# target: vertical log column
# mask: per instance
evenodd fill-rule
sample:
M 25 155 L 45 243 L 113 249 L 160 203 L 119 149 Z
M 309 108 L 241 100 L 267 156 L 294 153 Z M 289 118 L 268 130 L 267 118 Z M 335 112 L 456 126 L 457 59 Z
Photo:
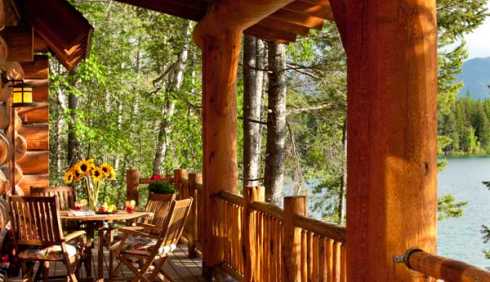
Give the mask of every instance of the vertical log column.
M 420 275 L 410 271 L 403 265 L 393 263 L 393 257 L 404 253 L 408 248 L 418 247 L 430 252 L 435 252 L 436 248 L 437 169 L 436 164 L 436 98 L 437 94 L 436 37 L 437 28 L 435 0 L 362 0 L 347 0 L 346 46 L 348 58 L 348 178 L 347 205 L 347 239 L 348 281 L 374 281 L 378 282 L 393 281 L 421 281 Z
M 222 252 L 218 243 L 221 238 L 215 238 L 212 231 L 217 213 L 217 204 L 212 196 L 217 192 L 224 191 L 233 193 L 237 191 L 237 147 L 236 143 L 237 129 L 236 86 L 236 82 L 240 48 L 241 32 L 235 31 L 226 31 L 214 36 L 194 33 L 195 38 L 202 50 L 203 64 L 203 149 L 204 153 L 203 168 L 203 179 L 204 185 L 203 202 L 205 209 L 204 219 L 208 221 L 204 226 L 203 245 L 203 270 L 205 275 L 209 277 L 213 267 L 219 264 L 222 258 Z

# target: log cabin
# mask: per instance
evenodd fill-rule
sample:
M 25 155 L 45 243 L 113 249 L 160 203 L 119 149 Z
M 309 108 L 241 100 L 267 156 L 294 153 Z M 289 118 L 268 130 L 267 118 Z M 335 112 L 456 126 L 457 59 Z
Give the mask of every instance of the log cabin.
M 437 256 L 436 244 L 437 180 L 436 149 L 437 114 L 437 25 L 435 0 L 162 0 L 118 0 L 125 3 L 198 22 L 193 34 L 194 42 L 202 49 L 203 67 L 203 161 L 202 184 L 199 175 L 176 175 L 174 179 L 182 192 L 199 198 L 192 222 L 198 233 L 193 235 L 202 254 L 204 276 L 210 279 L 217 267 L 223 267 L 241 280 L 252 281 L 433 281 L 438 278 L 447 281 L 490 281 L 490 273 L 456 260 Z M 338 27 L 348 61 L 348 166 L 347 223 L 345 227 L 335 226 L 309 219 L 306 215 L 304 197 L 287 197 L 283 210 L 263 202 L 263 191 L 257 187 L 248 187 L 242 197 L 237 193 L 237 135 L 236 83 L 242 35 L 247 34 L 266 40 L 286 43 L 294 41 L 298 36 L 307 36 L 310 29 L 320 29 L 325 21 L 334 21 Z M 0 135 L 0 164 L 11 164 L 2 172 L 8 176 L 11 185 L 4 185 L 4 192 L 29 194 L 29 186 L 47 186 L 48 126 L 47 96 L 48 62 L 45 53 L 50 52 L 69 70 L 73 70 L 80 61 L 87 56 L 92 27 L 66 0 L 0 0 L 0 15 L 1 37 L 0 62 L 5 78 L 29 81 L 34 85 L 33 98 L 39 104 L 35 107 L 17 109 L 9 116 L 9 84 L 2 84 L 1 127 L 7 133 Z M 136 198 L 139 181 L 138 172 L 128 173 L 128 198 Z

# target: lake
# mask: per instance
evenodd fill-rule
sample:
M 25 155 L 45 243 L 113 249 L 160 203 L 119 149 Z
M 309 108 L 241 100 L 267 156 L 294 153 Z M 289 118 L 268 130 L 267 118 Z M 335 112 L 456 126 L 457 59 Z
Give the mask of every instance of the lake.
M 440 255 L 450 257 L 483 267 L 490 267 L 490 260 L 486 260 L 482 252 L 483 249 L 490 249 L 490 244 L 485 245 L 482 241 L 480 232 L 482 224 L 490 225 L 490 192 L 483 186 L 481 182 L 486 180 L 490 180 L 490 158 L 465 158 L 463 159 L 450 159 L 447 166 L 443 171 L 439 173 L 439 195 L 451 193 L 460 201 L 467 201 L 468 203 L 464 210 L 464 216 L 457 218 L 452 218 L 439 222 L 438 233 L 438 250 Z

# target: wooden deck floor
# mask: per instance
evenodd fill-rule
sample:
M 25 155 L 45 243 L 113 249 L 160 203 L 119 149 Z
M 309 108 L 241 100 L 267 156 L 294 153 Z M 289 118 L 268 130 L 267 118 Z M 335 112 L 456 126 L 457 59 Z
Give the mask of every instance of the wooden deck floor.
M 187 250 L 185 246 L 181 244 L 178 248 L 167 261 L 163 267 L 163 269 L 168 281 L 181 282 L 197 282 L 206 281 L 201 277 L 202 267 L 202 262 L 201 258 L 189 259 L 187 256 Z M 62 263 L 57 263 L 50 269 L 50 276 L 66 276 L 66 270 Z M 128 269 L 122 267 L 121 271 L 113 281 L 127 281 L 131 279 L 132 275 Z M 83 282 L 87 277 L 83 267 L 82 269 L 80 277 Z M 96 254 L 94 250 L 93 262 L 92 269 L 98 269 L 95 264 L 96 258 Z M 21 278 L 9 278 L 9 280 L 14 282 L 21 281 Z M 108 260 L 106 257 L 104 270 L 108 270 Z M 66 281 L 66 279 L 57 279 L 53 278 L 48 281 Z M 109 281 L 107 272 L 106 271 L 104 281 Z

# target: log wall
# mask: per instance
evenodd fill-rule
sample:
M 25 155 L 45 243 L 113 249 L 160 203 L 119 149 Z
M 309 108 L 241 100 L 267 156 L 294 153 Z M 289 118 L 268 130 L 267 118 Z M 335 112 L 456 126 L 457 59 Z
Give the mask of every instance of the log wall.
M 10 182 L 13 178 L 16 186 L 16 194 L 29 194 L 31 186 L 48 186 L 49 150 L 48 142 L 49 138 L 48 90 L 48 67 L 49 61 L 47 56 L 35 55 L 33 61 L 19 64 L 10 62 L 4 65 L 13 67 L 10 72 L 16 75 L 9 79 L 22 79 L 33 85 L 33 99 L 36 104 L 32 107 L 15 108 L 13 121 L 10 114 L 11 92 L 11 87 L 6 84 L 1 85 L 0 106 L 0 193 L 12 192 L 12 186 Z M 11 143 L 13 133 L 15 137 L 15 161 L 12 168 Z M 9 70 L 2 69 L 9 75 Z

